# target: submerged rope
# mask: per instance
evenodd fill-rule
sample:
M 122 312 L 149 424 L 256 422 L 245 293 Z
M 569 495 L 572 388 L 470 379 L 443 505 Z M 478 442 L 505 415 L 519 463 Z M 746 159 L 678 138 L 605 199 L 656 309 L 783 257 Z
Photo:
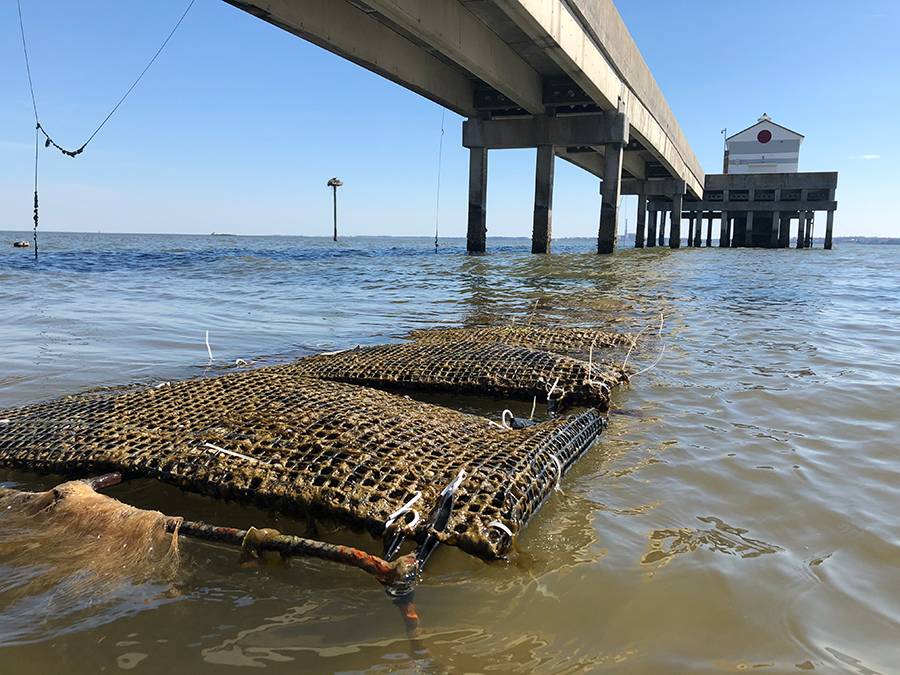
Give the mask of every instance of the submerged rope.
M 67 150 L 53 140 L 40 123 L 27 49 L 21 6 L 21 0 L 17 1 L 21 37 L 36 127 L 35 160 L 34 225 L 35 257 L 36 261 L 38 257 L 37 235 L 38 217 L 38 156 L 40 133 L 45 137 L 44 147 L 53 146 L 67 156 L 74 157 L 82 153 L 86 147 L 118 109 L 155 61 L 181 24 L 196 0 L 191 0 L 181 17 L 147 65 L 119 101 L 85 142 L 76 151 Z

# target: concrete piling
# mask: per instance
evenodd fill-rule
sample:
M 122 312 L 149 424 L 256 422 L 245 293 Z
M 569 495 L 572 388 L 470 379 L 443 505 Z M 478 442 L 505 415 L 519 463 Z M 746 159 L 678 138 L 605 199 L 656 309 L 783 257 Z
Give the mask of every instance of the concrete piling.
M 554 176 L 554 147 L 550 145 L 539 145 L 537 149 L 532 245 L 532 253 L 550 253 L 551 242 L 552 204 Z
M 601 188 L 601 210 L 598 237 L 598 254 L 604 254 L 613 253 L 616 248 L 619 205 L 621 190 L 621 178 L 623 151 L 623 143 L 609 143 L 605 145 L 604 172 Z
M 467 237 L 467 252 L 486 252 L 486 201 L 487 181 L 488 149 L 484 147 L 470 148 L 469 193 L 469 203 Z

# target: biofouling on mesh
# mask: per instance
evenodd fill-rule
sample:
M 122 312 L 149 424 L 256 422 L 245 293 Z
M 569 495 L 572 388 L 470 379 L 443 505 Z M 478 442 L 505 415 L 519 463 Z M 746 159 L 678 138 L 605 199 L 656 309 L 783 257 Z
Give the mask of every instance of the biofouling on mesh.
M 511 431 L 485 419 L 373 389 L 300 375 L 291 364 L 120 392 L 74 396 L 0 413 L 0 465 L 77 477 L 120 470 L 126 477 L 153 477 L 191 491 L 250 504 L 293 516 L 334 521 L 381 536 L 388 518 L 420 492 L 422 513 L 439 501 L 439 491 L 464 470 L 466 477 L 457 490 L 454 510 L 440 540 L 483 558 L 502 557 L 542 502 L 551 494 L 560 477 L 593 442 L 605 424 L 599 412 L 592 409 L 576 416 Z M 425 534 L 413 527 L 413 538 Z

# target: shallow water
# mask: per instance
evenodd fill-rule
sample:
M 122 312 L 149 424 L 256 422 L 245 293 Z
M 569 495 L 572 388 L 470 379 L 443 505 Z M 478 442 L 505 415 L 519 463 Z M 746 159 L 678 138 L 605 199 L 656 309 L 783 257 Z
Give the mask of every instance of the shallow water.
M 833 251 L 684 249 L 622 250 L 612 257 L 596 257 L 590 241 L 555 242 L 552 256 L 531 256 L 527 240 L 491 240 L 486 256 L 465 256 L 463 241 L 444 241 L 437 255 L 428 239 L 328 239 L 44 233 L 37 266 L 31 250 L 0 246 L 0 409 L 98 387 L 224 371 L 240 359 L 271 363 L 317 351 L 383 342 L 418 327 L 495 319 L 527 321 L 532 314 L 633 328 L 664 323 L 662 334 L 647 352 L 630 357 L 638 370 L 660 361 L 614 394 L 615 405 L 633 415 L 612 415 L 608 432 L 572 470 L 519 539 L 520 556 L 510 563 L 487 564 L 445 547 L 430 562 L 416 595 L 427 654 L 412 651 L 396 609 L 369 576 L 325 562 L 298 560 L 291 569 L 238 567 L 234 550 L 193 542 L 182 544 L 182 567 L 174 583 L 135 582 L 91 599 L 66 593 L 66 584 L 18 595 L 24 579 L 40 573 L 41 549 L 31 565 L 0 559 L 0 650 L 5 669 L 43 672 L 63 664 L 68 672 L 211 672 L 265 666 L 268 672 L 516 672 L 722 673 L 754 668 L 763 672 L 900 673 L 900 528 L 896 519 L 900 464 L 896 449 L 900 384 L 900 246 L 843 246 Z M 141 480 L 107 492 L 133 505 L 232 526 L 267 525 L 303 534 L 300 524 Z M 55 479 L 2 471 L 0 483 L 43 490 Z M 329 531 L 324 537 L 378 550 L 377 541 Z M 503 402 L 457 401 L 498 419 Z M 0 521 L 1 542 L 28 541 L 28 531 L 12 531 Z M 28 238 L 27 233 L 2 233 L 5 242 Z

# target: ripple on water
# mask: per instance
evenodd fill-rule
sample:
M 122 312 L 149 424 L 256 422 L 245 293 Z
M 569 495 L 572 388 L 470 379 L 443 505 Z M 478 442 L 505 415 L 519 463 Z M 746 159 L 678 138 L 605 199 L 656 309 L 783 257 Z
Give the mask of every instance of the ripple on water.
M 186 565 L 172 599 L 152 585 L 137 585 L 86 606 L 36 594 L 31 606 L 7 600 L 2 608 L 5 663 L 39 672 L 57 666 L 63 649 L 74 674 L 118 668 L 217 671 L 224 663 L 287 672 L 442 672 L 586 672 L 617 666 L 625 672 L 701 673 L 758 668 L 768 672 L 893 672 L 900 594 L 893 573 L 900 546 L 895 510 L 898 479 L 896 402 L 900 388 L 900 247 L 842 247 L 834 251 L 622 250 L 613 258 L 597 258 L 589 242 L 560 243 L 552 256 L 530 256 L 528 241 L 499 241 L 486 256 L 466 256 L 460 239 L 443 243 L 437 255 L 430 240 L 321 239 L 71 235 L 47 235 L 46 255 L 39 263 L 0 251 L 0 284 L 4 345 L 0 353 L 0 407 L 16 406 L 97 386 L 188 377 L 210 367 L 204 334 L 209 330 L 214 373 L 240 359 L 276 361 L 315 351 L 393 340 L 413 328 L 474 322 L 547 320 L 607 324 L 645 331 L 646 349 L 629 357 L 636 370 L 652 367 L 614 395 L 616 406 L 644 417 L 613 416 L 608 434 L 576 465 L 520 538 L 520 558 L 493 566 L 439 549 L 416 595 L 426 653 L 417 653 L 405 636 L 395 607 L 357 572 L 305 560 L 289 570 L 236 569 L 232 552 L 209 546 L 186 547 Z M 135 484 L 116 494 L 224 523 L 267 523 L 270 515 Z M 38 564 L 5 567 L 0 595 L 17 592 L 42 570 Z M 459 402 L 493 414 L 504 402 Z M 303 525 L 283 520 L 272 525 L 302 530 Z

